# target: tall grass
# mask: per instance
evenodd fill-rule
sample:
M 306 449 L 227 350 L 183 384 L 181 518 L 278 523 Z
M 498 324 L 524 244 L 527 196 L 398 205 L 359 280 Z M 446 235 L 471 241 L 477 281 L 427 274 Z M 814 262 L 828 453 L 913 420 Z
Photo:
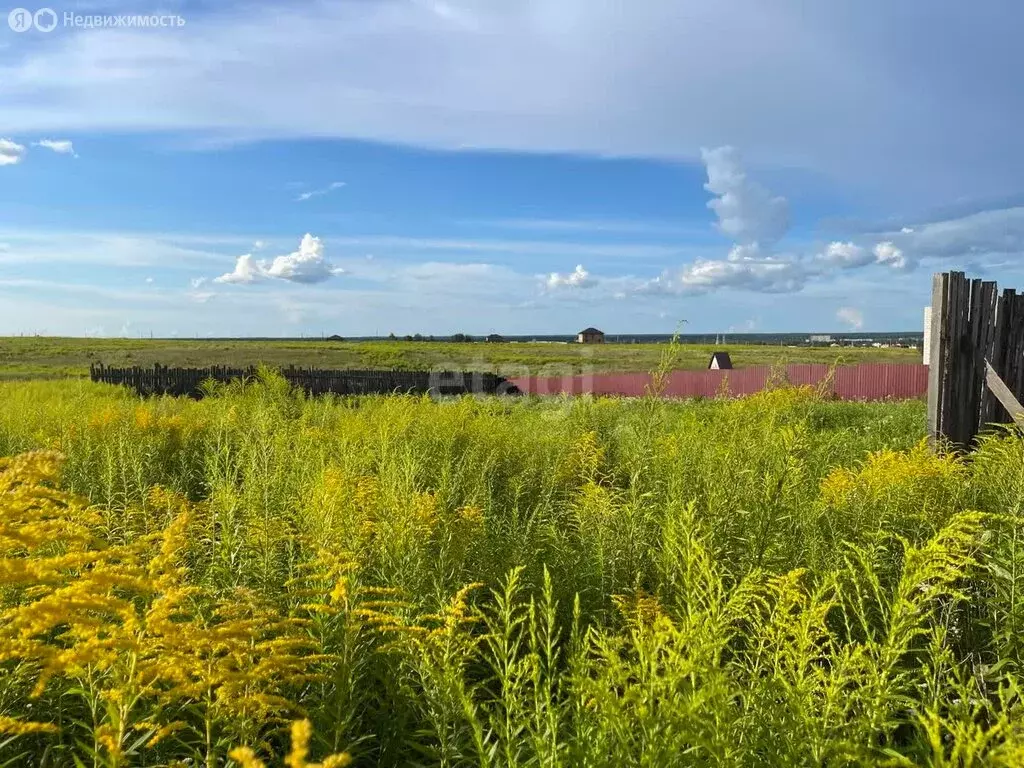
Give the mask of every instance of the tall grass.
M 333 753 L 325 765 L 568 766 L 635 765 L 1019 765 L 1024 759 L 1020 690 L 1024 619 L 1024 442 L 1014 433 L 990 436 L 970 459 L 935 456 L 922 445 L 922 405 L 827 402 L 808 389 L 782 387 L 736 401 L 457 399 L 390 397 L 303 399 L 272 376 L 257 385 L 223 387 L 202 401 L 139 398 L 85 382 L 0 384 L 0 455 L 20 456 L 0 468 L 0 765 L 255 765 L 256 754 L 290 754 L 288 766 Z

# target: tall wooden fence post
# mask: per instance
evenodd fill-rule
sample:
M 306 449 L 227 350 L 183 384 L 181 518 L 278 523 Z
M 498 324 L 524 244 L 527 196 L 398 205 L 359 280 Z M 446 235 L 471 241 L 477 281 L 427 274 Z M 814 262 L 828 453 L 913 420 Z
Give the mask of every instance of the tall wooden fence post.
M 948 274 L 934 274 L 933 278 L 929 338 L 928 400 L 927 404 L 928 432 L 933 446 L 937 443 L 940 432 L 943 388 L 945 384 L 944 379 L 947 370 L 946 361 L 948 350 L 948 339 L 946 332 L 947 299 L 949 279 Z

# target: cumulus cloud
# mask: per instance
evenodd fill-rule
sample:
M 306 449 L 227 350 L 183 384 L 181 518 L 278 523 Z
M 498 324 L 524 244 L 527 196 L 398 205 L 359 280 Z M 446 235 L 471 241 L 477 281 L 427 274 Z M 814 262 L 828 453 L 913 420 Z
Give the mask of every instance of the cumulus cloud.
M 807 271 L 802 263 L 793 258 L 779 257 L 762 254 L 755 246 L 737 246 L 731 250 L 726 260 L 699 260 L 683 269 L 679 277 L 679 284 L 683 290 L 702 292 L 725 287 L 736 288 L 768 293 L 798 292 L 807 280 Z
M 22 161 L 26 153 L 26 146 L 16 143 L 13 139 L 0 138 L 0 166 L 15 165 Z
M 707 293 L 726 288 L 765 293 L 785 293 L 800 291 L 814 271 L 797 258 L 788 256 L 775 256 L 764 252 L 756 245 L 734 246 L 725 260 L 699 259 L 676 272 L 667 271 L 650 280 L 640 282 L 634 289 L 635 293 L 659 295 L 691 295 Z
M 65 154 L 77 157 L 72 141 L 64 139 L 59 140 L 51 139 L 42 139 L 32 143 L 32 146 L 48 149 L 58 154 Z
M 584 268 L 582 264 L 577 264 L 573 272 L 564 274 L 553 272 L 547 278 L 545 283 L 548 290 L 556 290 L 565 288 L 570 289 L 587 289 L 592 288 L 597 285 L 597 279 L 591 276 L 589 272 Z
M 302 202 L 307 201 L 315 197 L 326 195 L 333 191 L 346 186 L 346 182 L 336 181 L 323 188 L 307 191 L 300 194 L 296 197 L 296 202 Z
M 840 307 L 836 313 L 836 318 L 840 321 L 845 324 L 853 330 L 860 330 L 864 324 L 864 318 L 861 310 L 851 307 Z
M 707 170 L 708 181 L 703 187 L 717 197 L 707 204 L 718 216 L 718 227 L 721 232 L 741 244 L 756 243 L 764 247 L 770 247 L 784 235 L 789 225 L 789 211 L 786 199 L 775 195 L 747 177 L 738 151 L 729 145 L 712 149 L 702 149 L 701 154 Z
M 794 292 L 802 289 L 810 273 L 808 267 L 797 257 L 772 255 L 772 246 L 785 234 L 789 224 L 788 204 L 785 198 L 775 195 L 748 177 L 737 150 L 729 145 L 713 149 L 702 149 L 702 157 L 706 166 L 708 182 L 703 186 L 716 197 L 707 204 L 718 216 L 718 229 L 736 242 L 724 259 L 698 259 L 675 273 L 665 272 L 653 279 L 640 283 L 635 290 L 645 294 L 698 294 L 728 288 L 768 293 Z
M 916 262 L 905 254 L 903 250 L 898 247 L 892 242 L 888 241 L 877 243 L 873 250 L 877 263 L 892 267 L 893 269 L 902 270 L 908 270 L 912 269 L 916 266 Z
M 344 274 L 344 270 L 334 266 L 324 258 L 324 246 L 320 239 L 307 233 L 302 239 L 297 251 L 276 257 L 270 262 L 256 260 L 251 253 L 238 257 L 234 269 L 230 272 L 215 278 L 213 282 L 231 284 L 249 284 L 263 278 L 276 279 L 305 284 L 311 284 L 323 282 L 336 275 Z
M 324 257 L 324 247 L 321 240 L 307 233 L 302 239 L 298 250 L 289 254 L 276 257 L 264 273 L 269 277 L 282 279 L 300 283 L 317 283 L 325 281 L 335 275 L 343 274 L 345 270 L 332 266 Z
M 851 242 L 842 242 L 836 241 L 828 244 L 824 250 L 817 255 L 817 260 L 829 265 L 841 268 L 852 268 L 864 266 L 873 262 L 875 257 L 870 250 Z
M 238 257 L 234 269 L 230 272 L 215 278 L 213 282 L 227 284 L 247 284 L 255 282 L 263 273 L 261 266 L 256 262 L 251 254 L 245 254 Z

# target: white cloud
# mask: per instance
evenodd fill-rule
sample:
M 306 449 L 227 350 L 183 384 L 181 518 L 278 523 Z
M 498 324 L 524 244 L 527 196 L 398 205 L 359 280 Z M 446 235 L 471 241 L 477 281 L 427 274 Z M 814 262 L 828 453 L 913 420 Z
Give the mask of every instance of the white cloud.
M 852 242 L 842 242 L 836 241 L 828 244 L 824 250 L 816 256 L 817 260 L 838 268 L 852 268 L 864 266 L 874 261 L 874 256 L 870 250 Z
M 888 266 L 898 270 L 908 270 L 912 269 L 916 266 L 916 262 L 905 254 L 901 249 L 891 242 L 886 241 L 878 243 L 874 247 L 873 252 L 878 263 Z
M 747 246 L 734 247 L 725 261 L 698 261 L 684 268 L 677 281 L 683 290 L 708 291 L 726 287 L 769 293 L 798 292 L 804 285 L 808 276 L 805 266 L 793 259 L 760 254 L 755 247 Z
M 255 240 L 252 245 L 253 250 L 261 250 L 267 247 L 267 243 L 262 240 Z
M 842 307 L 836 311 L 836 318 L 840 321 L 848 326 L 853 330 L 860 330 L 864 324 L 864 318 L 861 310 L 851 307 Z
M 344 270 L 331 264 L 324 258 L 324 246 L 320 239 L 307 233 L 302 239 L 298 251 L 275 257 L 272 262 L 258 261 L 250 254 L 244 254 L 237 259 L 234 269 L 230 272 L 215 278 L 213 282 L 233 284 L 250 284 L 261 278 L 279 279 L 297 283 L 310 284 L 323 282 L 336 275 L 344 274 Z
M 923 260 L 962 261 L 966 259 L 993 259 L 1000 260 L 1006 257 L 1018 257 L 1024 250 L 1024 206 L 986 210 L 959 217 L 905 227 L 899 231 L 885 234 L 885 239 L 903 252 L 910 265 Z
M 755 243 L 768 248 L 784 236 L 789 224 L 788 204 L 785 198 L 772 195 L 767 189 L 747 178 L 738 152 L 734 147 L 726 146 L 713 149 L 702 149 L 701 154 L 709 177 L 704 189 L 717 196 L 707 204 L 719 218 L 718 228 L 725 234 L 741 244 Z
M 1024 254 L 1024 206 L 982 211 L 959 217 L 905 226 L 875 236 L 875 242 L 833 242 L 815 257 L 817 262 L 835 267 L 860 267 L 875 264 L 901 271 L 912 271 L 922 262 L 931 261 L 941 268 L 962 267 L 968 262 L 982 267 L 1004 264 Z
M 72 141 L 64 139 L 60 140 L 48 139 L 42 139 L 32 143 L 32 146 L 49 149 L 58 154 L 68 154 L 77 157 Z
M 719 230 L 737 241 L 725 259 L 697 259 L 676 273 L 666 272 L 656 278 L 640 283 L 635 290 L 640 293 L 655 294 L 697 294 L 728 288 L 767 293 L 793 292 L 801 290 L 810 274 L 808 268 L 795 257 L 772 255 L 771 248 L 786 232 L 789 221 L 788 204 L 785 198 L 774 195 L 748 177 L 736 148 L 725 146 L 714 149 L 702 149 L 702 155 L 707 169 L 708 181 L 704 188 L 716 197 L 707 204 L 717 214 Z
M 296 202 L 303 202 L 316 197 L 325 195 L 331 192 L 346 186 L 345 182 L 336 181 L 323 188 L 307 191 L 300 194 L 296 198 Z
M 783 293 L 800 291 L 815 272 L 800 260 L 789 256 L 775 256 L 762 252 L 757 245 L 742 245 L 733 247 L 725 260 L 699 259 L 675 272 L 667 271 L 653 279 L 639 282 L 632 290 L 638 294 L 691 295 L 707 293 L 726 288 L 763 293 Z
M 276 257 L 264 273 L 268 276 L 300 283 L 316 283 L 324 281 L 335 275 L 344 274 L 344 269 L 333 267 L 324 257 L 324 247 L 320 239 L 307 233 L 302 239 L 298 250 L 290 254 Z
M 213 281 L 217 283 L 230 284 L 247 284 L 255 282 L 262 274 L 262 268 L 255 261 L 252 254 L 245 254 L 238 257 L 234 269 L 230 272 L 216 277 Z
M 150 277 L 146 277 L 145 279 L 145 283 L 150 284 L 151 284 L 154 282 L 154 278 Z
M 565 274 L 555 273 L 550 273 L 546 280 L 546 287 L 550 290 L 557 290 L 562 288 L 577 289 L 586 289 L 591 288 L 597 285 L 597 280 L 591 276 L 589 272 L 581 264 L 577 264 L 573 272 Z
M 15 165 L 22 161 L 26 153 L 26 146 L 16 143 L 13 139 L 0 138 L 0 166 Z

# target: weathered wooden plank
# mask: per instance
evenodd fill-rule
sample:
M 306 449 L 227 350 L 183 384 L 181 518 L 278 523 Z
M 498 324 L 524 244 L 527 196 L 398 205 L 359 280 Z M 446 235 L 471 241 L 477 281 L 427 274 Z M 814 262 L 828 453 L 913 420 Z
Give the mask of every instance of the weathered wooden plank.
M 961 426 L 961 444 L 970 445 L 977 433 L 980 413 L 980 403 L 983 386 L 981 344 L 984 323 L 983 300 L 983 283 L 980 279 L 970 280 L 970 302 L 967 333 L 965 334 L 964 371 L 965 395 Z
M 955 273 L 947 273 L 945 309 L 942 321 L 942 333 L 945 339 L 941 374 L 942 378 L 941 395 L 942 399 L 940 411 L 938 434 L 943 441 L 952 439 L 951 431 L 956 380 L 953 371 L 956 317 L 959 310 L 958 303 L 959 294 Z
M 1024 408 L 990 364 L 986 360 L 986 384 L 988 388 L 999 401 L 1017 424 L 1024 427 Z
M 1015 392 L 1019 394 L 1024 394 L 1024 295 L 1014 293 L 1012 304 L 1012 314 L 1004 364 L 1004 370 L 1000 372 L 1005 383 Z
M 969 301 L 970 285 L 962 272 L 952 272 L 951 277 L 951 288 L 953 292 L 949 367 L 952 384 L 949 395 L 949 418 L 944 433 L 955 444 L 963 444 L 963 418 L 966 387 L 966 346 L 964 342 L 969 323 Z
M 933 446 L 937 444 L 940 435 L 944 388 L 946 384 L 948 337 L 948 303 L 949 275 L 944 273 L 933 274 L 932 288 L 930 344 L 929 356 L 927 417 L 929 438 Z
M 984 325 L 980 352 L 983 364 L 993 358 L 995 353 L 995 341 L 998 323 L 998 313 L 999 295 L 997 286 L 995 282 L 985 282 L 983 291 Z M 991 394 L 987 387 L 981 386 L 979 421 L 980 427 L 993 423 L 997 401 Z

